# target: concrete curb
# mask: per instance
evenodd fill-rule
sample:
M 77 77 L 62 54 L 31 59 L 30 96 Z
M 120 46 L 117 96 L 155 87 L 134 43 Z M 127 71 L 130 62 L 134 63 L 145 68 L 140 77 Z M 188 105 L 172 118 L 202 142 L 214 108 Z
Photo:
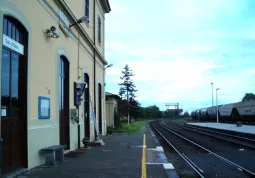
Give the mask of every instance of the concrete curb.
M 149 124 L 148 127 L 153 138 L 154 143 L 160 146 L 156 146 L 156 149 L 149 149 L 147 150 L 152 150 L 157 151 L 156 157 L 157 161 L 156 165 L 157 164 L 162 164 L 165 170 L 168 177 L 169 178 L 179 178 L 179 176 L 176 171 L 173 165 L 168 160 L 164 152 L 164 150 L 157 138 L 150 126 Z

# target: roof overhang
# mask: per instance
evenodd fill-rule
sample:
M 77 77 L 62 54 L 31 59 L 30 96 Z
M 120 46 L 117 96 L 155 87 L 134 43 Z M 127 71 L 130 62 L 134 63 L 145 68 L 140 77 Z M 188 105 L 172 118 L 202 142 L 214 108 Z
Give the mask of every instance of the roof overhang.
M 111 11 L 111 7 L 110 6 L 109 0 L 101 0 L 101 3 L 104 9 L 105 13 L 109 13 Z
M 121 99 L 118 95 L 107 92 L 105 92 L 105 97 L 110 98 Z

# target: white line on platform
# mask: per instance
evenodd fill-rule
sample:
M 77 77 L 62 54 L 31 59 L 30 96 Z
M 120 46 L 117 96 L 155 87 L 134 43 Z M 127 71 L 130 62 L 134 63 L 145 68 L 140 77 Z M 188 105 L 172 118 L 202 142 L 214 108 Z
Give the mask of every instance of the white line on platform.
M 173 165 L 170 163 L 164 163 L 163 166 L 165 169 L 174 169 Z
M 145 163 L 148 165 L 163 165 L 164 169 L 174 169 L 173 165 L 170 163 Z
M 146 150 L 160 151 L 164 151 L 163 148 L 164 147 L 158 146 L 155 148 L 150 148 Z

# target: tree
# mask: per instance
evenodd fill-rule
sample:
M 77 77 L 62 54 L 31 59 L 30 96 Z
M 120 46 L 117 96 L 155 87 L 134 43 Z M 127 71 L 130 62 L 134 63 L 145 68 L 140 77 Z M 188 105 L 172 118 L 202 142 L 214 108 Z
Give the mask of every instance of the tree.
M 243 101 L 255 100 L 255 95 L 252 93 L 246 93 L 242 100 Z
M 187 110 L 183 115 L 183 116 L 188 117 L 189 117 L 189 112 Z
M 147 117 L 154 118 L 158 118 L 162 117 L 162 115 L 160 109 L 155 105 L 151 106 L 150 106 L 146 108 L 147 113 Z
M 139 118 L 151 118 L 149 119 L 154 118 L 152 119 L 162 118 L 163 116 L 163 111 L 160 111 L 159 107 L 155 105 L 151 105 L 153 106 L 143 107 L 139 106 L 138 111 L 137 109 L 137 114 Z
M 123 107 L 125 107 L 125 110 L 127 108 L 127 112 L 128 122 L 129 124 L 129 116 L 131 113 L 131 116 L 135 117 L 137 112 L 136 112 L 139 105 L 138 101 L 135 100 L 135 92 L 137 92 L 136 87 L 134 84 L 133 80 L 130 78 L 134 76 L 134 75 L 132 71 L 129 67 L 127 64 L 124 68 L 124 69 L 122 72 L 123 76 L 119 78 L 122 80 L 122 83 L 117 84 L 120 86 L 119 94 L 123 100 L 127 100 L 125 101 L 127 102 L 123 101 Z M 126 108 L 125 105 L 127 106 Z

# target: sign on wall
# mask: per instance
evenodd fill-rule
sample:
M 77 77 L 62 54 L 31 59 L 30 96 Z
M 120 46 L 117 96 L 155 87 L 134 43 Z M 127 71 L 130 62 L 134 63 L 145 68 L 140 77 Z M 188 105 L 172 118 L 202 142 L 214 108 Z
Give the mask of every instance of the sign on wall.
M 66 15 L 60 10 L 59 12 L 59 16 L 62 21 L 63 21 L 67 28 L 69 28 L 70 23 Z
M 4 34 L 3 35 L 3 45 L 23 55 L 24 55 L 24 46 L 16 41 L 12 39 Z
M 39 96 L 38 99 L 38 115 L 39 119 L 50 119 L 50 99 L 49 97 Z

